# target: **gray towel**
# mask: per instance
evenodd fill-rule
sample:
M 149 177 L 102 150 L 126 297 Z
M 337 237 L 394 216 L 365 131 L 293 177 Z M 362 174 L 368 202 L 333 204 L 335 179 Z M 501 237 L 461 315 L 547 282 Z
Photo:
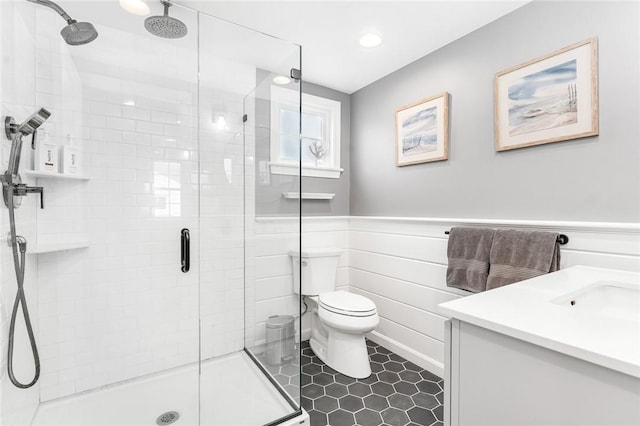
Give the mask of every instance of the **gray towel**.
M 490 270 L 487 282 L 487 290 L 524 280 L 558 270 L 560 262 L 560 252 L 557 240 L 558 234 L 554 233 L 533 231 L 497 230 L 494 237 L 490 255 Z
M 453 227 L 450 232 L 447 251 L 448 261 L 447 276 L 446 278 L 447 286 L 461 289 L 476 293 L 484 291 L 486 287 L 489 268 L 489 263 L 490 251 L 495 231 L 494 229 L 486 229 L 466 227 Z

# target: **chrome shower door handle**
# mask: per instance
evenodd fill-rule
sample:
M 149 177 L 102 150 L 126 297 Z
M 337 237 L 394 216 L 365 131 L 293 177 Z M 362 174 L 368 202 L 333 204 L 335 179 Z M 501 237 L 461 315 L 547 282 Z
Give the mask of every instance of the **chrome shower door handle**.
M 190 230 L 184 227 L 181 231 L 181 271 L 186 274 L 190 269 Z

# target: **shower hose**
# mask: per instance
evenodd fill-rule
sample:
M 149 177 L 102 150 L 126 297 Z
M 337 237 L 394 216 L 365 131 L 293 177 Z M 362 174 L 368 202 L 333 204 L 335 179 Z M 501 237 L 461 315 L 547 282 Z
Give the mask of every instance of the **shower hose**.
M 16 235 L 14 196 L 14 189 L 12 185 L 6 185 L 7 189 L 7 197 L 10 223 L 10 234 L 13 257 L 18 289 L 13 306 L 10 323 L 8 345 L 8 360 L 7 365 L 9 378 L 16 387 L 24 389 L 31 387 L 37 382 L 40 374 L 40 362 L 37 347 L 25 296 L 24 287 L 26 240 L 22 237 Z M 30 343 L 35 366 L 35 372 L 34 377 L 31 382 L 24 384 L 18 381 L 14 374 L 13 367 L 13 357 L 16 319 L 20 305 L 21 306 Z

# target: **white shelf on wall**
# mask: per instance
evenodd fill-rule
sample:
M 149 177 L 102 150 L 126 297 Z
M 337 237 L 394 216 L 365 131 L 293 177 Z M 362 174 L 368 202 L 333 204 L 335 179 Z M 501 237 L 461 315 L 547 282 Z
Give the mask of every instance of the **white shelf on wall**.
M 304 193 L 300 194 L 299 192 L 283 192 L 282 194 L 285 199 L 298 199 L 303 198 L 301 199 L 320 200 L 330 200 L 334 198 L 335 194 L 333 193 Z
M 41 244 L 31 248 L 27 244 L 27 254 L 38 254 L 56 252 L 68 250 L 72 250 L 85 248 L 89 247 L 89 241 L 83 241 L 81 242 L 55 243 Z
M 31 177 L 41 178 L 60 179 L 77 180 L 88 181 L 89 179 L 88 177 L 80 175 L 63 174 L 55 172 L 37 171 L 27 170 L 22 173 L 26 176 Z

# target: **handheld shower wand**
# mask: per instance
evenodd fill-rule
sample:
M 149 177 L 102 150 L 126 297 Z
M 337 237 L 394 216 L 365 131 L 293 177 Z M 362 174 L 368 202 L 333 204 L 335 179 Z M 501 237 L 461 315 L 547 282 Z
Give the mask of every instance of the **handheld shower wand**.
M 30 187 L 22 183 L 19 173 L 19 169 L 22 147 L 22 140 L 24 136 L 32 135 L 32 148 L 34 147 L 36 131 L 52 114 L 47 110 L 42 108 L 28 118 L 19 126 L 12 117 L 6 117 L 5 122 L 5 135 L 12 143 L 8 167 L 4 174 L 0 175 L 0 179 L 3 189 L 4 200 L 9 212 L 10 230 L 7 241 L 12 250 L 14 267 L 17 281 L 17 292 L 13 306 L 9 329 L 7 366 L 9 379 L 16 387 L 24 389 L 33 386 L 39 378 L 40 372 L 40 361 L 36 342 L 27 305 L 24 289 L 24 283 L 27 242 L 25 238 L 17 234 L 15 222 L 16 196 L 24 196 L 30 193 L 40 192 L 41 198 L 41 205 L 43 209 L 43 187 Z M 15 376 L 13 368 L 13 360 L 15 333 L 15 329 L 18 311 L 21 306 L 34 361 L 35 371 L 33 379 L 28 383 L 22 383 Z

